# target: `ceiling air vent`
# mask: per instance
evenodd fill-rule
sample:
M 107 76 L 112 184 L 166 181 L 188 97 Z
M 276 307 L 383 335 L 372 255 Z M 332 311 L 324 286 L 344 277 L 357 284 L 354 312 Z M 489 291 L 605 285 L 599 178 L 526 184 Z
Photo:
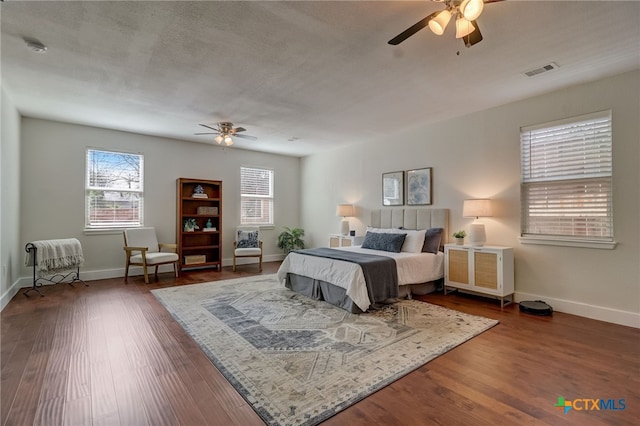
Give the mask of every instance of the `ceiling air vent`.
M 559 68 L 559 66 L 556 62 L 552 62 L 548 64 L 535 69 L 524 72 L 525 76 L 531 77 Z

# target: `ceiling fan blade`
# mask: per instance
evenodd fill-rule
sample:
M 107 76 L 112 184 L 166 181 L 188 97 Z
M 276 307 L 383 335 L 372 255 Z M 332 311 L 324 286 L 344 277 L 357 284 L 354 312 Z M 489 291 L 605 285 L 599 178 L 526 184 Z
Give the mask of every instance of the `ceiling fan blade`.
M 194 135 L 207 135 L 220 134 L 218 133 L 212 133 L 208 132 L 210 133 L 194 133 Z
M 203 124 L 199 124 L 199 125 L 215 131 L 217 132 L 221 132 L 220 131 L 218 128 L 209 126 L 210 125 Z
M 472 21 L 472 23 L 475 28 L 475 30 L 466 36 L 462 37 L 462 39 L 466 47 L 468 48 L 478 43 L 483 40 L 483 38 L 478 25 L 476 21 Z
M 242 132 L 246 131 L 246 129 L 242 127 L 236 127 L 238 128 L 234 128 L 233 131 L 235 133 Z
M 245 135 L 241 134 L 236 134 L 232 136 L 235 137 L 252 140 L 257 140 L 258 138 L 254 136 Z
M 441 11 L 436 11 L 426 17 L 412 26 L 407 29 L 395 37 L 388 41 L 388 44 L 397 45 L 404 41 L 408 38 L 427 26 L 429 22 L 433 17 Z

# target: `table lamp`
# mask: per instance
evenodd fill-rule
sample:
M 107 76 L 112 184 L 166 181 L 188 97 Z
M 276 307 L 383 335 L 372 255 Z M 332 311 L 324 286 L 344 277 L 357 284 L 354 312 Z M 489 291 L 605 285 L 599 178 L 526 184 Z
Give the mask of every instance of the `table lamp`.
M 468 200 L 464 200 L 463 209 L 463 217 L 472 217 L 475 219 L 470 228 L 469 237 L 470 244 L 473 246 L 483 246 L 486 241 L 485 225 L 479 221 L 479 217 L 491 217 L 492 213 L 491 204 L 489 199 L 470 199 Z
M 354 215 L 354 210 L 352 204 L 338 204 L 336 211 L 336 216 L 340 216 L 344 218 L 341 223 L 341 235 L 348 235 L 350 226 L 349 222 L 347 218 Z

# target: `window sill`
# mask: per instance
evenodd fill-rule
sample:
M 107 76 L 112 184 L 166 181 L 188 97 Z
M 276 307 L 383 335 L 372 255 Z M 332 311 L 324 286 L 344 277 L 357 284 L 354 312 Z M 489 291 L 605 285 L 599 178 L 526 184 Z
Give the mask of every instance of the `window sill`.
M 88 235 L 107 235 L 122 234 L 122 233 L 126 228 L 122 227 L 124 228 L 86 228 L 83 230 L 83 234 Z
M 588 248 L 612 250 L 616 247 L 617 243 L 613 241 L 582 240 L 562 238 L 544 237 L 523 236 L 518 239 L 523 244 L 530 244 L 547 245 L 558 246 L 575 247 Z

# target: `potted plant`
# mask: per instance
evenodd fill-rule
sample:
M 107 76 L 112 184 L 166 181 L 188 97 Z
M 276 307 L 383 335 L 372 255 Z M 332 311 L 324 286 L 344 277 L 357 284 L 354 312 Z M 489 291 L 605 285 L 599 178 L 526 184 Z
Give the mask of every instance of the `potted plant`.
M 186 232 L 194 232 L 194 230 L 199 229 L 199 226 L 198 226 L 195 218 L 188 218 L 184 220 L 183 230 Z
M 281 249 L 287 254 L 293 250 L 300 249 L 304 249 L 304 242 L 301 238 L 304 234 L 304 230 L 301 228 L 294 228 L 284 227 L 284 231 L 277 237 L 277 246 Z
M 456 244 L 459 245 L 463 245 L 464 243 L 464 239 L 466 236 L 467 235 L 465 231 L 463 230 L 459 230 L 454 233 L 453 236 L 456 240 Z

